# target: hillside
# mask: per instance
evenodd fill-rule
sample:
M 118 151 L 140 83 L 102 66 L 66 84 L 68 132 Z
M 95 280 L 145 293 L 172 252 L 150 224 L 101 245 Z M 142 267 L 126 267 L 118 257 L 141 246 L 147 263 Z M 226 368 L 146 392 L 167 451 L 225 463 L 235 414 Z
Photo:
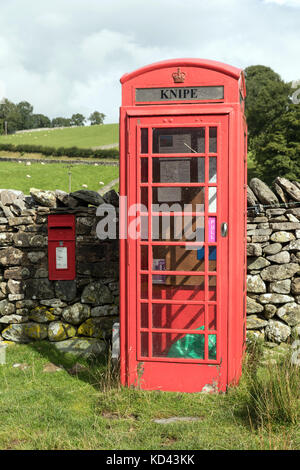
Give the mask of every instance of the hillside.
M 72 147 L 87 148 L 109 146 L 114 144 L 118 145 L 119 139 L 119 124 L 105 124 L 103 125 L 86 126 L 78 127 L 46 130 L 37 132 L 35 131 L 4 136 L 0 135 L 0 143 L 7 143 L 15 145 L 37 145 L 47 147 L 66 147 L 64 148 Z

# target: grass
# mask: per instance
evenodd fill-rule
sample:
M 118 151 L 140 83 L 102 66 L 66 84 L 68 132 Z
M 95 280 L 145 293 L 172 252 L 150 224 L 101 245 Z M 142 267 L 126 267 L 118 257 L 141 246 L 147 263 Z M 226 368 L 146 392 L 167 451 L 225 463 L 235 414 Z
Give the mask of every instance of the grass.
M 248 402 L 248 387 L 246 377 L 242 379 L 240 386 L 221 395 L 186 394 L 128 389 L 120 386 L 116 374 L 106 367 L 105 361 L 96 363 L 80 360 L 81 365 L 86 368 L 74 376 L 68 372 L 74 365 L 76 361 L 74 357 L 57 352 L 49 342 L 39 342 L 29 345 L 10 345 L 7 350 L 7 364 L 0 366 L 0 449 L 66 450 L 73 449 L 93 450 L 97 449 L 114 450 L 178 450 L 215 449 L 219 450 L 290 449 L 300 449 L 300 434 L 298 425 L 273 428 L 253 428 L 244 407 Z M 173 416 L 192 416 L 200 419 L 193 422 L 179 422 L 169 425 L 154 423 L 154 419 Z M 52 373 L 43 372 L 44 366 L 50 362 L 60 365 L 62 370 Z M 23 370 L 12 366 L 17 363 L 25 363 L 29 366 Z
M 54 163 L 42 165 L 41 163 L 33 163 L 29 166 L 24 162 L 20 163 L 12 162 L 1 162 L 0 163 L 0 180 L 2 189 L 11 189 L 20 190 L 29 195 L 30 188 L 34 187 L 39 189 L 50 190 L 58 189 L 69 192 L 69 170 L 71 173 L 71 190 L 74 191 L 81 189 L 87 189 L 97 191 L 114 179 L 118 178 L 119 170 L 118 166 L 90 165 L 69 165 L 61 163 Z M 87 184 L 87 188 L 82 187 Z M 105 184 L 98 184 L 101 182 Z
M 105 125 L 85 126 L 73 128 L 58 129 L 32 132 L 3 136 L 5 135 L 0 136 L 0 143 L 8 143 L 16 145 L 26 144 L 37 145 L 41 145 L 47 147 L 71 147 L 76 146 L 82 148 L 88 148 L 115 144 L 119 142 L 119 124 L 107 124 Z

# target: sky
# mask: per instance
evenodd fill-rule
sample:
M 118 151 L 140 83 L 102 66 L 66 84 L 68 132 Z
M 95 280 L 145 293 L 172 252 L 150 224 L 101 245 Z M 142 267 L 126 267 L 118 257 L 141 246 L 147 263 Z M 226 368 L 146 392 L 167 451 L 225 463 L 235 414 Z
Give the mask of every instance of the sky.
M 259 64 L 269 66 L 286 81 L 300 79 L 300 0 L 95 0 L 52 0 L 48 2 L 37 0 L 0 0 L 0 100 L 5 97 L 14 102 L 29 101 L 34 107 L 34 112 L 44 114 L 51 118 L 59 116 L 70 117 L 74 113 L 81 113 L 87 117 L 96 109 L 106 115 L 105 123 L 118 123 L 121 100 L 120 76 L 150 63 L 173 58 L 202 58 L 220 61 L 242 68 Z

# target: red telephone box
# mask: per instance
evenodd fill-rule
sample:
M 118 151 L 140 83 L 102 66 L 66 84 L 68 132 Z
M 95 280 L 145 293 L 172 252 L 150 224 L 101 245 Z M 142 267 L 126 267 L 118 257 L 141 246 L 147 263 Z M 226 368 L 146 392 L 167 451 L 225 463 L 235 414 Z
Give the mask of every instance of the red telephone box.
M 121 380 L 123 385 L 139 387 L 143 389 L 188 392 L 199 392 L 203 390 L 225 391 L 228 385 L 237 383 L 240 376 L 246 329 L 246 135 L 247 131 L 244 115 L 245 83 L 243 72 L 235 67 L 212 61 L 197 59 L 166 60 L 122 76 L 122 105 L 120 111 L 120 172 L 121 226 L 127 233 L 120 241 L 120 340 Z

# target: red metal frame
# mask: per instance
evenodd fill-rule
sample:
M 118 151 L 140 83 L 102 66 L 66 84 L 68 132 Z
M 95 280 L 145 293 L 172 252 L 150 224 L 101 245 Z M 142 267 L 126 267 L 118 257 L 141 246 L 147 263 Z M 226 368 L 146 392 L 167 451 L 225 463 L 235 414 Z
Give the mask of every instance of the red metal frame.
M 205 271 L 164 271 L 164 275 L 205 276 L 204 299 L 200 300 L 153 298 L 152 276 L 162 274 L 152 269 L 152 246 L 168 246 L 197 245 L 197 242 L 169 241 L 151 241 L 152 217 L 148 217 L 148 240 L 120 239 L 121 258 L 120 267 L 121 360 L 121 380 L 124 385 L 144 388 L 192 392 L 201 391 L 205 385 L 210 384 L 224 391 L 229 383 L 237 383 L 240 375 L 245 336 L 245 181 L 245 149 L 244 136 L 246 128 L 239 99 L 241 93 L 245 96 L 244 80 L 240 70 L 210 61 L 192 60 L 185 59 L 180 61 L 168 61 L 146 67 L 123 77 L 123 105 L 120 111 L 120 195 L 127 197 L 128 206 L 141 203 L 140 187 L 148 191 L 148 208 L 152 202 L 152 187 L 205 187 L 205 210 L 201 215 L 205 217 L 205 231 L 207 232 L 209 215 L 217 217 L 217 241 L 211 244 L 205 238 Z M 200 81 L 201 85 L 224 85 L 224 100 L 212 103 L 174 103 L 166 105 L 134 103 L 134 89 L 142 87 L 167 86 L 166 76 L 178 66 L 188 71 L 187 75 L 193 81 L 185 84 L 194 86 Z M 147 129 L 150 136 L 152 128 L 204 127 L 206 135 L 204 154 L 154 154 L 150 137 L 148 153 L 140 154 L 141 129 Z M 176 158 L 205 158 L 205 183 L 152 183 L 152 158 Z M 189 359 L 152 356 L 152 333 L 193 334 L 202 334 L 206 338 L 204 359 Z M 152 328 L 152 305 L 165 309 L 183 305 L 183 310 L 190 306 L 204 307 L 204 330 L 186 329 L 181 327 L 169 328 Z M 208 127 L 218 127 L 218 148 L 216 154 L 210 153 L 208 147 Z M 208 187 L 217 187 L 218 198 L 217 213 L 208 214 Z M 208 160 L 209 156 L 218 156 L 217 183 L 209 183 L 209 169 Z M 217 246 L 217 269 L 214 273 L 208 270 L 208 246 Z M 217 309 L 217 327 L 213 330 L 207 330 L 209 305 L 215 305 Z M 217 335 L 217 355 L 215 359 L 209 359 L 207 335 Z M 208 276 L 215 276 L 217 284 L 217 299 L 209 301 Z M 148 182 L 141 182 L 140 158 L 148 158 Z M 141 299 L 140 276 L 148 276 L 148 299 Z M 129 226 L 135 220 L 137 214 L 128 215 L 121 209 L 121 227 Z M 140 246 L 148 247 L 148 269 L 141 268 Z M 141 305 L 148 305 L 148 321 L 146 327 L 141 325 Z M 230 233 L 224 238 L 220 236 L 220 225 L 227 221 Z M 141 333 L 147 336 L 147 353 L 141 351 Z M 184 295 L 184 289 L 178 289 L 180 295 Z M 139 210 L 138 215 L 145 215 Z M 195 216 L 200 214 L 190 212 Z M 179 214 L 173 213 L 171 217 Z

